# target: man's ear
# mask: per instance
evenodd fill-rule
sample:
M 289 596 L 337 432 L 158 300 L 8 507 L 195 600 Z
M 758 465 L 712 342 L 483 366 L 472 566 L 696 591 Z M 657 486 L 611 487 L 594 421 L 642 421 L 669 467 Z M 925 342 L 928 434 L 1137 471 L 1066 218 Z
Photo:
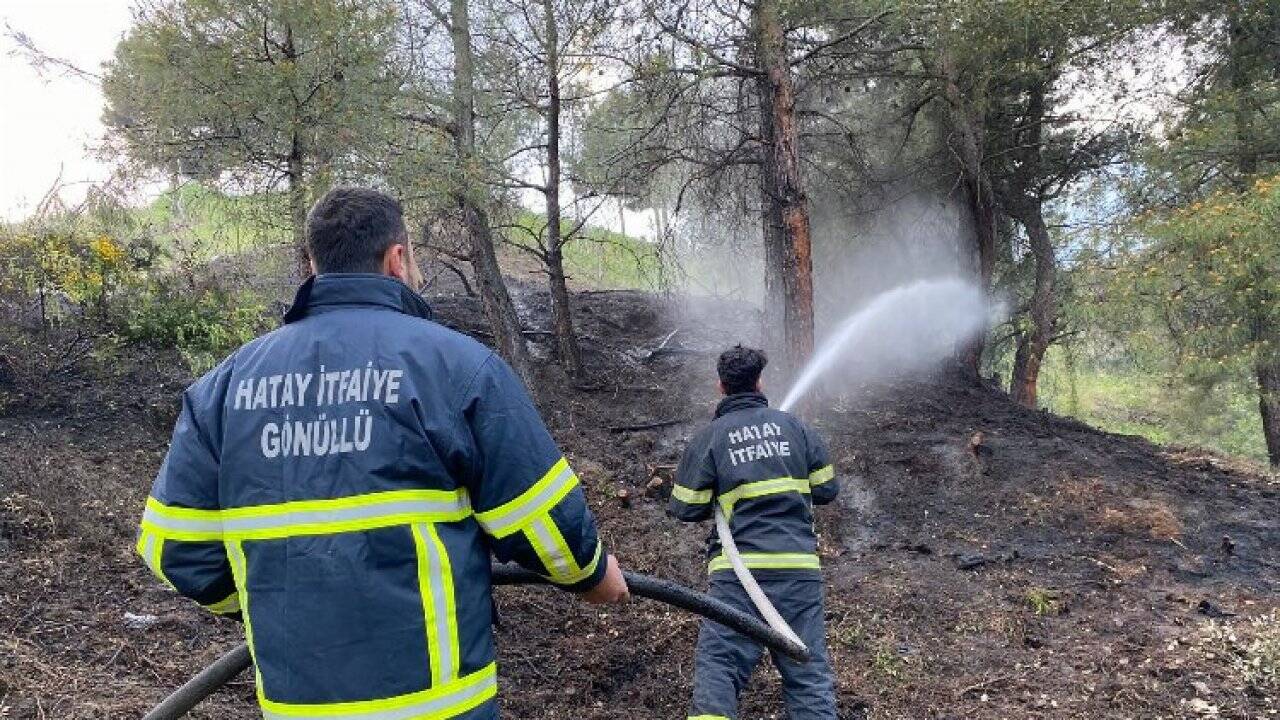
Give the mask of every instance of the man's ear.
M 717 388 L 721 395 L 728 395 L 724 385 L 722 381 L 717 380 Z
M 408 283 L 409 279 L 409 261 L 406 250 L 406 245 L 402 243 L 393 243 L 386 251 L 383 258 L 382 273 Z

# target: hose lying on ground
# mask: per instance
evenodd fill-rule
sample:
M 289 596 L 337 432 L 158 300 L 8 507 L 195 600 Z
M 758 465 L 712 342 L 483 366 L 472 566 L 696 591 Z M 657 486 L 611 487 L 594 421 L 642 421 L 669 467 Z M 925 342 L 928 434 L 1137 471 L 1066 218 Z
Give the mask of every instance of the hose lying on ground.
M 637 573 L 625 572 L 624 576 L 633 595 L 665 603 L 694 613 L 724 625 L 787 657 L 803 662 L 809 660 L 809 651 L 801 644 L 793 641 L 753 616 L 702 593 L 672 582 Z M 196 705 L 252 664 L 248 645 L 240 644 L 199 673 L 164 700 L 145 716 L 142 720 L 174 720 L 183 716 Z M 492 569 L 492 584 L 500 585 L 548 584 L 547 580 L 529 571 L 506 565 L 494 565 Z

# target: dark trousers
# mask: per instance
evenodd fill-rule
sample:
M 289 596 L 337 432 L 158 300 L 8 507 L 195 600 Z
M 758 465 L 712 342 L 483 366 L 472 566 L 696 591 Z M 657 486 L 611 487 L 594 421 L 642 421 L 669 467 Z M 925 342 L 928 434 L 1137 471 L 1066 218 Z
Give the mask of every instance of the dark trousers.
M 771 652 L 772 659 L 782 678 L 784 699 L 790 720 L 837 720 L 833 678 L 826 654 L 823 602 L 823 584 L 819 574 L 801 571 L 774 571 L 756 579 L 780 614 L 812 652 L 813 660 L 803 664 Z M 737 720 L 739 696 L 763 654 L 764 648 L 752 640 L 719 624 L 704 620 L 699 633 L 695 664 L 694 686 L 690 720 Z M 717 571 L 711 575 L 709 594 L 750 614 L 758 615 L 747 594 L 731 571 Z

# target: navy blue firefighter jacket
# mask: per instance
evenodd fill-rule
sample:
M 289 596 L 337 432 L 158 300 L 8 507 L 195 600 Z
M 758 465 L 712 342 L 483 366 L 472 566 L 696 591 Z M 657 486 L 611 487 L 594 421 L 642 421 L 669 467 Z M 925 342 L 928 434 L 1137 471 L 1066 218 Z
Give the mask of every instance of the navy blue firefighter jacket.
M 710 519 L 717 503 L 726 516 L 732 535 L 746 566 L 753 570 L 815 573 L 820 570 L 812 505 L 830 503 L 840 490 L 826 446 L 817 432 L 790 413 L 770 408 L 764 395 L 753 392 L 731 395 L 719 402 L 713 422 L 693 437 L 679 465 L 668 508 L 670 515 L 687 522 Z M 707 540 L 710 572 L 731 571 L 731 565 L 723 554 L 714 529 Z
M 425 302 L 396 279 L 374 275 L 320 275 L 303 285 L 282 327 L 247 344 L 187 389 L 168 453 L 147 502 L 137 548 L 156 576 L 215 613 L 241 614 L 255 662 L 259 702 L 266 718 L 487 718 L 493 716 L 496 681 L 489 555 L 522 565 L 575 592 L 598 585 L 605 569 L 602 547 L 578 481 L 512 370 L 485 346 L 432 322 Z

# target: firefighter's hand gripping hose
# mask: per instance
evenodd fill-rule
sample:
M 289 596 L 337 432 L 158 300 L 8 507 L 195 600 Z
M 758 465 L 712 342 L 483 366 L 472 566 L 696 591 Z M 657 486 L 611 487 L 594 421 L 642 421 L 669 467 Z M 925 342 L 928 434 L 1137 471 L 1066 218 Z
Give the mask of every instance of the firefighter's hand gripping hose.
M 715 523 L 717 532 L 724 554 L 728 558 L 736 576 L 757 609 L 773 631 L 808 653 L 806 646 L 781 616 L 758 584 L 741 558 L 724 513 L 720 507 L 715 507 Z
M 674 606 L 697 614 L 726 626 L 786 656 L 802 662 L 809 660 L 809 651 L 779 618 L 784 633 L 763 623 L 757 618 L 704 594 L 672 582 L 637 573 L 624 572 L 631 594 Z M 196 705 L 251 665 L 251 657 L 247 645 L 241 644 L 231 650 L 166 698 L 145 716 L 142 720 L 172 720 L 182 717 Z M 494 585 L 548 584 L 547 580 L 533 573 L 508 565 L 493 565 L 492 580 Z M 752 579 L 751 584 L 759 593 L 759 588 Z M 730 559 L 736 558 L 736 549 Z

